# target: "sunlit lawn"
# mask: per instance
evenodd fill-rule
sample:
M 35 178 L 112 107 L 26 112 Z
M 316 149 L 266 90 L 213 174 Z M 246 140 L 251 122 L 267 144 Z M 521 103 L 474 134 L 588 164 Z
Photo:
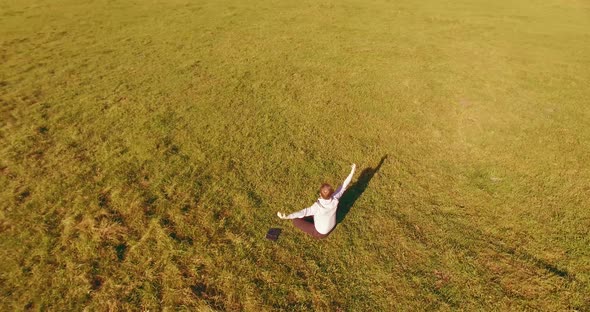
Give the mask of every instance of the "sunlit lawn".
M 152 310 L 341 311 L 503 310 L 590 311 L 590 69 L 590 3 L 579 1 L 363 1 L 97 0 L 2 0 L 0 8 L 0 311 Z M 321 182 L 340 184 L 354 161 L 360 167 L 338 213 L 340 222 L 329 238 L 316 242 L 276 216 L 276 211 L 293 212 L 313 204 Z M 264 238 L 271 226 L 284 230 L 276 243 Z

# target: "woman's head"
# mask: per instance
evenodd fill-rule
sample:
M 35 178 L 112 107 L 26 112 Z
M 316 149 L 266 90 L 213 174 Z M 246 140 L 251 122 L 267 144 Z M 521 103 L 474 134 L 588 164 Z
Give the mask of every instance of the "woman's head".
M 320 194 L 321 198 L 326 199 L 330 199 L 334 192 L 334 190 L 330 184 L 324 183 L 323 185 L 322 183 L 320 190 Z

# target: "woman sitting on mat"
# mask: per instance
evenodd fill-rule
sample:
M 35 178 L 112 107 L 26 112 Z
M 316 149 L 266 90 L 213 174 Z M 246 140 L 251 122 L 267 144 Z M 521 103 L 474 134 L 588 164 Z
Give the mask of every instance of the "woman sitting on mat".
M 280 219 L 293 219 L 293 225 L 317 239 L 326 238 L 336 225 L 336 213 L 340 197 L 342 196 L 351 181 L 356 168 L 356 164 L 352 164 L 352 170 L 341 186 L 335 192 L 330 184 L 325 183 L 321 185 L 319 198 L 312 206 L 288 215 L 280 212 L 276 213 Z

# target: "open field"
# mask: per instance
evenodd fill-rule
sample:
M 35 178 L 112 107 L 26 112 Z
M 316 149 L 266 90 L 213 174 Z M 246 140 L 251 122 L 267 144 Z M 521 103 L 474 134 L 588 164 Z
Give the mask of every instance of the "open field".
M 262 0 L 249 1 L 155 0 L 1 0 L 0 9 L 0 310 L 101 311 L 107 310 L 348 311 L 499 310 L 590 311 L 590 2 L 580 0 L 514 1 Z M 275 215 L 277 211 L 292 212 L 313 204 L 321 182 L 341 183 L 353 162 L 360 168 L 343 200 L 337 227 L 327 239 L 315 242 Z M 263 239 L 270 226 L 284 229 L 277 243 Z

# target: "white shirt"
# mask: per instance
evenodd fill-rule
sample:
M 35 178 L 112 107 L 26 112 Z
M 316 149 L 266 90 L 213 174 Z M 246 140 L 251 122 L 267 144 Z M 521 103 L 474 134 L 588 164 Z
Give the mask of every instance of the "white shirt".
M 324 199 L 320 197 L 313 205 L 294 213 L 288 215 L 286 219 L 302 218 L 308 216 L 314 216 L 314 225 L 317 231 L 322 234 L 328 234 L 333 229 L 336 224 L 336 213 L 340 197 L 341 197 L 350 183 L 355 170 L 354 168 L 343 183 L 334 193 L 330 199 Z

